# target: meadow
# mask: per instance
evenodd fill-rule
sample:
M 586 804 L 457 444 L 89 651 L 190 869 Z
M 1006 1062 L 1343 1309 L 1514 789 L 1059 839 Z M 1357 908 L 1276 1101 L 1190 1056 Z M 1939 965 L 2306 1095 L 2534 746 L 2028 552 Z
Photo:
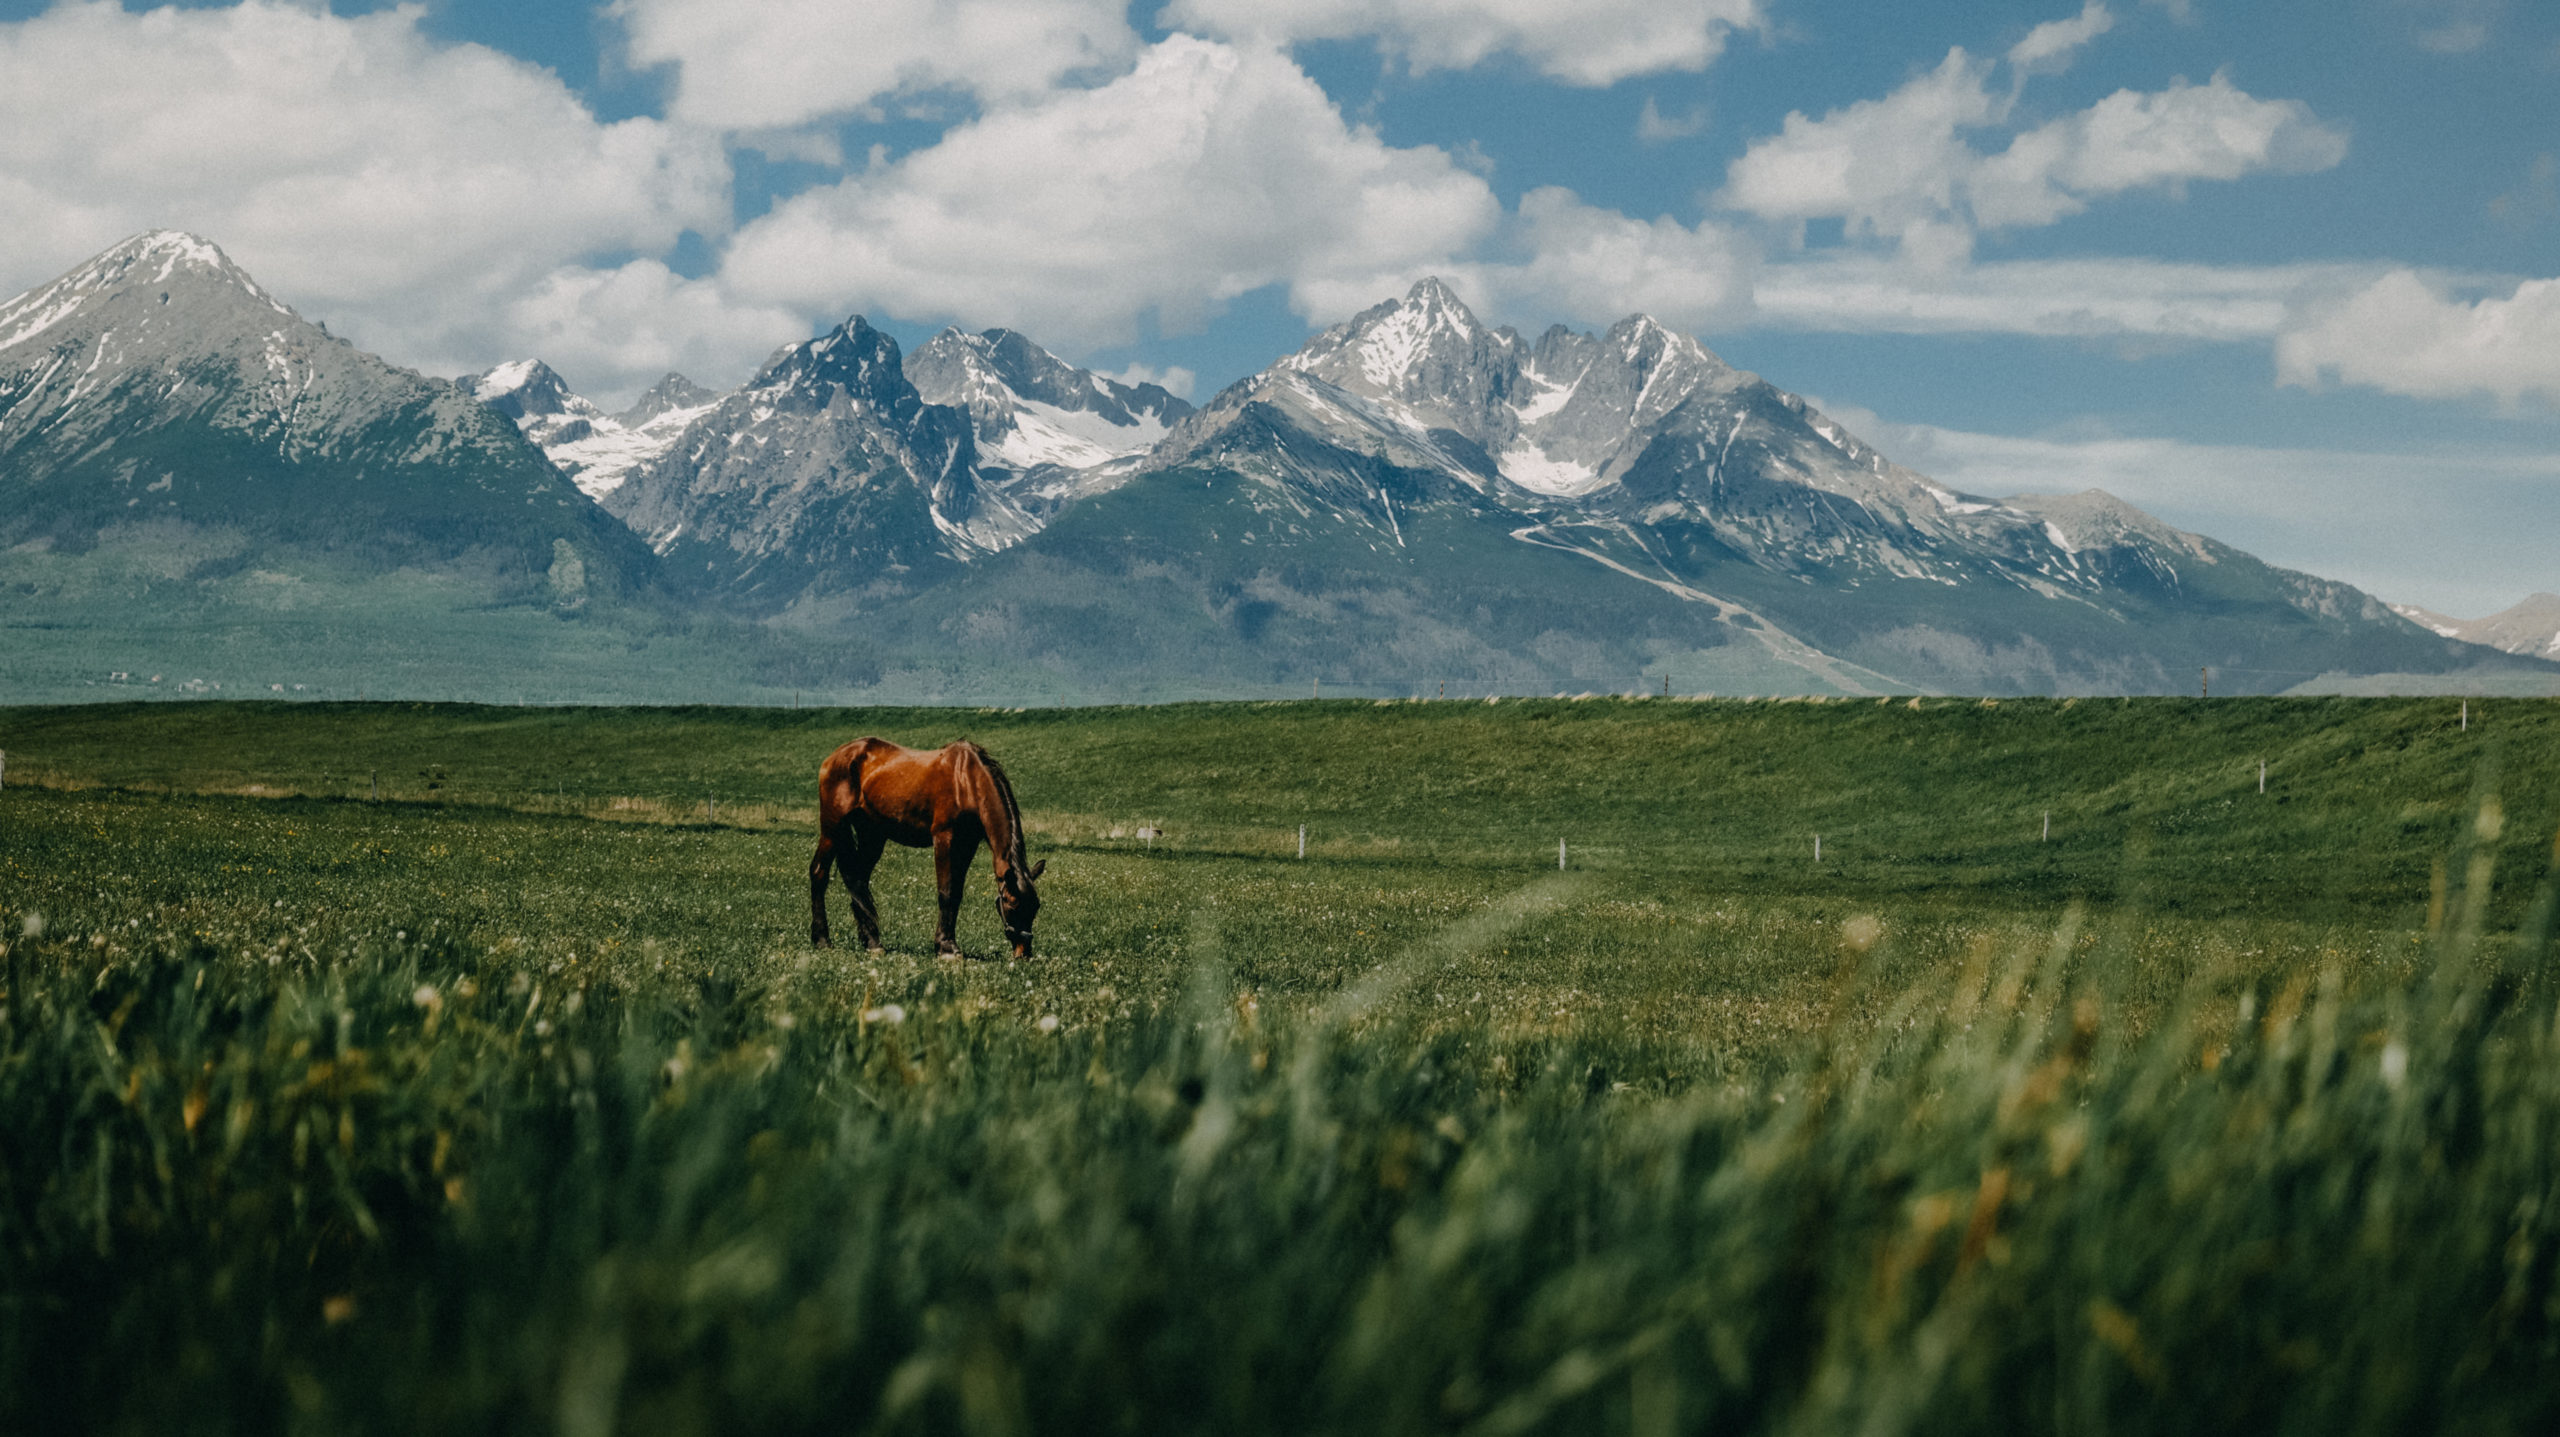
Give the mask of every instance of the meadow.
M 2548 1430 L 2560 1410 L 2560 996 L 2546 968 L 2560 871 L 2560 703 L 2532 700 L 1347 701 L 1023 711 L 161 704 L 0 711 L 0 1427 L 25 1431 L 1624 1431 Z M 1037 956 L 1005 962 L 982 866 L 951 962 L 932 957 L 929 858 L 893 850 L 876 880 L 890 953 L 808 949 L 805 877 L 816 761 L 863 732 L 984 742 L 1012 773 L 1046 877 Z

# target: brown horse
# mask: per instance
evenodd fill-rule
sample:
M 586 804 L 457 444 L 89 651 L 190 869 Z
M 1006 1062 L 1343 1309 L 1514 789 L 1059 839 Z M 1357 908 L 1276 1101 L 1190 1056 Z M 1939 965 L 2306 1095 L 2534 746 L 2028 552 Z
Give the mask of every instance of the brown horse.
M 1007 778 L 994 759 L 975 743 L 956 742 L 938 750 L 910 749 L 875 736 L 842 745 L 822 763 L 819 776 L 819 841 L 810 868 L 813 944 L 831 945 L 825 902 L 830 864 L 842 870 L 861 940 L 869 952 L 883 952 L 869 878 L 887 842 L 934 849 L 939 909 L 937 952 L 958 957 L 955 929 L 965 878 L 981 840 L 989 845 L 1003 927 L 1017 958 L 1029 958 L 1039 899 L 1034 885 L 1046 863 L 1027 864 L 1020 814 Z

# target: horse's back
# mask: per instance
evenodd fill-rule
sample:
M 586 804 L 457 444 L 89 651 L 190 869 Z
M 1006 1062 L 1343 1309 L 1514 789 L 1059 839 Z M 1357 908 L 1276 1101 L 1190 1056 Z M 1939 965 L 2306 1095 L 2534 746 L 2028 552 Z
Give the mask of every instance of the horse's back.
M 959 742 L 940 749 L 914 749 L 877 736 L 865 736 L 842 745 L 823 761 L 820 770 L 820 821 L 822 828 L 836 828 L 860 813 L 891 826 L 898 841 L 915 842 L 914 832 L 929 831 L 941 805 L 934 801 L 938 791 L 952 788 L 950 780 L 958 752 L 969 748 Z

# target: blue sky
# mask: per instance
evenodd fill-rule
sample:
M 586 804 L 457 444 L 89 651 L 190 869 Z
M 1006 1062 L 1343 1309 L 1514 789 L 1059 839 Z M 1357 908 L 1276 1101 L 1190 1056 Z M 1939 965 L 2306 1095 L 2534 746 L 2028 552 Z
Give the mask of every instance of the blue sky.
M 131 231 L 166 224 L 203 232 L 306 313 L 401 362 L 450 373 L 537 353 L 607 403 L 672 369 L 733 385 L 775 345 L 862 312 L 912 345 L 945 323 L 1014 325 L 1079 363 L 1212 392 L 1425 272 L 1445 274 L 1490 321 L 1594 328 L 1641 308 L 1827 407 L 1903 462 L 1982 493 L 2101 488 L 2263 556 L 2467 617 L 2560 582 L 2560 6 L 2535 0 L 2142 0 L 2006 5 L 1828 0 L 1142 0 L 808 0 L 551 3 L 56 5 L 0 0 L 0 291 L 36 285 Z

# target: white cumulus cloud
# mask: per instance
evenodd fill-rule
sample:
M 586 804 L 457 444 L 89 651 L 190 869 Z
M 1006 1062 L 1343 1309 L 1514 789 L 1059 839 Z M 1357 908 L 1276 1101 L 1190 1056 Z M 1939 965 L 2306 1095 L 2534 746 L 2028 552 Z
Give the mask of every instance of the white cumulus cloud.
M 993 101 L 1037 96 L 1073 74 L 1123 69 L 1138 41 L 1126 22 L 1126 0 L 758 0 L 618 0 L 609 11 L 622 22 L 634 63 L 675 66 L 674 117 L 726 129 L 783 129 L 858 109 L 897 93 L 956 88 Z
M 1917 235 L 1933 253 L 1961 257 L 1963 246 L 1948 240 L 1950 231 L 2046 225 L 2085 209 L 2090 201 L 2145 188 L 2172 192 L 2191 181 L 2227 181 L 2258 173 L 2303 173 L 2335 167 L 2346 155 L 2347 137 L 2297 101 L 2253 98 L 2218 74 L 2203 86 L 2180 82 L 2156 92 L 2119 91 L 2086 108 L 2015 135 L 1998 154 L 1985 153 L 1967 135 L 2008 125 L 2014 97 L 1992 91 L 1993 64 L 1956 48 L 1938 66 L 1886 95 L 1833 110 L 1818 119 L 1790 113 L 1778 134 L 1755 142 L 1729 167 L 1721 203 L 1775 222 L 1841 219 L 1852 237 L 1904 239 Z M 2069 37 L 2037 45 L 2038 30 L 2019 46 L 2049 58 Z
M 1788 114 L 1779 134 L 1756 141 L 1729 166 L 1722 203 L 1773 221 L 1842 218 L 1852 233 L 1898 238 L 1906 229 L 1956 212 L 1965 179 L 1981 161 L 1961 133 L 1999 123 L 2007 107 L 1987 88 L 1992 66 L 1957 47 L 1938 66 L 1883 97 L 1855 102 L 1814 119 L 1800 112 Z
M 1471 68 L 1498 54 L 1516 55 L 1551 77 L 1576 85 L 1603 86 L 1641 74 L 1702 70 L 1720 54 L 1730 32 L 1764 27 L 1762 0 L 1505 0 L 1170 0 L 1160 14 L 1160 23 L 1216 36 L 1284 45 L 1308 41 L 1374 38 L 1384 52 L 1401 59 L 1415 72 Z
M 504 342 L 507 306 L 540 290 L 554 272 L 597 256 L 664 251 L 688 228 L 715 235 L 727 228 L 732 174 L 713 136 L 645 117 L 604 125 L 549 71 L 480 46 L 440 44 L 422 33 L 414 5 L 350 18 L 308 6 L 252 1 L 225 9 L 127 12 L 114 3 L 66 4 L 0 29 L 0 293 L 25 289 L 137 230 L 176 226 L 208 236 L 294 305 L 397 360 L 433 368 L 488 362 L 484 342 Z
M 2007 52 L 2008 63 L 2019 73 L 2046 73 L 2065 69 L 2080 49 L 2114 27 L 2114 17 L 2101 0 L 2087 0 L 2080 15 L 2039 24 Z
M 784 308 L 735 303 L 713 279 L 686 280 L 655 259 L 638 259 L 613 268 L 564 267 L 501 305 L 473 352 L 540 356 L 589 397 L 614 410 L 626 405 L 649 383 L 671 370 L 721 386 L 739 381 L 756 358 L 809 332 L 803 316 Z
M 1988 227 L 2033 226 L 2082 210 L 2089 200 L 2146 188 L 2171 189 L 2195 180 L 2231 181 L 2254 173 L 2307 173 L 2335 167 L 2345 156 L 2348 140 L 2298 101 L 2256 99 L 2217 75 L 2205 86 L 2180 83 L 2158 92 L 2117 91 L 2089 108 L 2017 136 L 2007 150 L 1976 165 L 1964 185 L 1976 222 Z
M 2387 273 L 2278 341 L 2276 351 L 2280 382 L 2315 387 L 2323 378 L 2421 398 L 2455 398 L 2486 393 L 2510 407 L 2529 397 L 2560 404 L 2560 279 L 2525 279 L 2507 296 L 2466 301 L 2448 294 L 2410 269 Z
M 1493 229 L 1502 212 L 1488 185 L 1436 147 L 1398 148 L 1347 122 L 1314 81 L 1278 52 L 1176 36 L 1145 51 L 1132 72 L 1097 89 L 1061 91 L 957 125 L 932 146 L 788 199 L 735 236 L 722 279 L 746 297 L 822 314 L 869 307 L 910 318 L 963 317 L 971 325 L 1005 324 L 1069 350 L 1126 342 L 1148 311 L 1174 332 L 1202 323 L 1225 300 L 1274 283 L 1288 284 L 1302 313 L 1330 315 L 1345 293 L 1372 300 L 1399 276 L 1448 263 Z

